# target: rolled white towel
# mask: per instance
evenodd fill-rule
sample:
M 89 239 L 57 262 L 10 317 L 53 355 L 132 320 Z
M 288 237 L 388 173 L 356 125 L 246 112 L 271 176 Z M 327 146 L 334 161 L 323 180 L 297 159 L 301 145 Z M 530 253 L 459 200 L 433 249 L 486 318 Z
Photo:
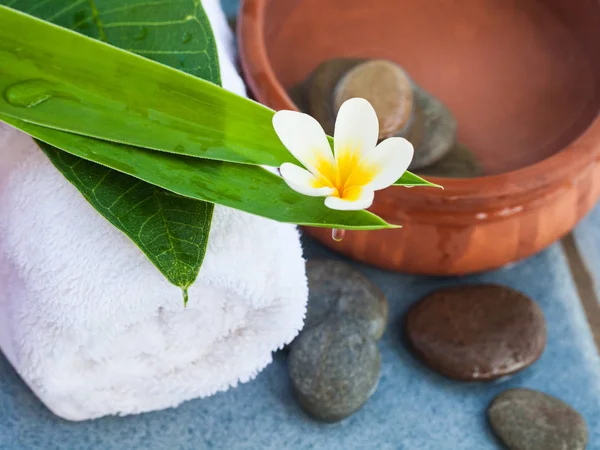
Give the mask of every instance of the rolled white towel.
M 130 240 L 95 211 L 69 182 L 59 173 L 28 136 L 0 124 L 0 348 L 30 388 L 56 414 L 68 420 L 83 420 L 109 415 L 125 415 L 173 407 L 186 400 L 210 395 L 251 379 L 272 360 L 272 352 L 292 340 L 302 326 L 307 297 L 304 263 L 297 228 L 222 207 L 216 207 L 206 257 L 196 283 L 191 287 L 189 304 L 184 310 L 180 289 L 171 285 Z M 224 87 L 243 94 L 244 87 L 233 65 L 232 38 L 217 0 L 203 0 L 218 41 Z

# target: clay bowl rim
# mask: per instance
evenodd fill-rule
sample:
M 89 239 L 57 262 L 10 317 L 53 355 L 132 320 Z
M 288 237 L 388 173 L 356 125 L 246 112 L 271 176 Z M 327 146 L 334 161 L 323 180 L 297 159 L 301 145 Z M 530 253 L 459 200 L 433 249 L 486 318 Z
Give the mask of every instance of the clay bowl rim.
M 534 191 L 546 189 L 557 183 L 575 182 L 579 173 L 589 164 L 600 160 L 600 110 L 584 131 L 564 148 L 551 156 L 533 164 L 508 172 L 471 178 L 449 178 L 428 176 L 427 179 L 443 186 L 443 190 L 434 188 L 422 189 L 404 194 L 402 189 L 393 189 L 394 197 L 410 203 L 422 201 L 424 197 L 433 200 L 466 199 L 474 202 L 487 201 L 491 198 L 528 195 Z M 242 0 L 237 29 L 240 62 L 248 85 L 258 101 L 263 102 L 266 98 L 276 105 L 266 105 L 275 109 L 299 110 L 279 82 L 268 57 L 265 42 L 264 27 L 266 0 Z M 261 74 L 261 81 L 260 85 L 252 74 Z

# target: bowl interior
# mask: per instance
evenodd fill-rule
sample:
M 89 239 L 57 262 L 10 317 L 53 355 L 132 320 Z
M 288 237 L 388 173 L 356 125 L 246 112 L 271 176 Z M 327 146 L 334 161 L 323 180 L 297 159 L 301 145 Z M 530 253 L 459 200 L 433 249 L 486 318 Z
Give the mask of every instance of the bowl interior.
M 360 57 L 390 59 L 402 65 L 416 82 L 446 104 L 458 119 L 458 139 L 475 153 L 486 174 L 495 174 L 515 170 L 540 161 L 559 151 L 579 136 L 595 119 L 600 109 L 600 3 L 596 0 L 350 0 L 267 0 L 264 25 L 267 53 L 278 80 L 284 88 L 289 89 L 301 82 L 322 62 L 335 57 Z

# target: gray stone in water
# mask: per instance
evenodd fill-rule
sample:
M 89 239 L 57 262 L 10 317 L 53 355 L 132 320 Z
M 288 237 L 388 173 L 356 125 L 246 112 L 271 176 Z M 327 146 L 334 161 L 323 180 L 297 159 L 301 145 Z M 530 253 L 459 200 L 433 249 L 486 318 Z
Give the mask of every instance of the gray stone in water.
M 376 340 L 380 339 L 385 330 L 388 316 L 388 306 L 386 298 L 379 288 L 371 283 L 368 279 L 348 265 L 334 260 L 316 260 L 307 261 L 307 273 L 309 288 L 309 298 L 307 316 L 305 322 L 305 330 L 314 327 L 331 317 L 340 316 L 353 318 L 366 330 L 369 336 Z
M 420 169 L 436 163 L 449 153 L 456 143 L 457 123 L 453 115 L 441 102 L 415 84 L 414 90 L 416 105 L 414 123 L 408 133 L 403 136 L 413 143 L 415 150 L 414 157 L 409 169 L 414 170 Z
M 305 330 L 292 344 L 288 362 L 288 368 L 292 386 L 298 402 L 305 411 L 314 418 L 327 422 L 336 422 L 351 415 L 361 408 L 375 391 L 379 380 L 381 363 L 380 355 L 375 342 L 356 321 L 348 318 L 332 318 L 315 327 Z
M 429 166 L 441 160 L 455 145 L 457 123 L 451 112 L 438 100 L 414 83 L 400 66 L 387 60 L 376 60 L 337 58 L 325 62 L 315 69 L 307 81 L 305 91 L 305 105 L 303 109 L 318 120 L 328 134 L 333 135 L 336 114 L 344 100 L 353 97 L 364 97 L 372 103 L 380 121 L 380 139 L 392 136 L 401 136 L 409 140 L 415 148 L 415 155 L 409 169 L 414 170 Z
M 333 94 L 334 111 L 339 111 L 343 103 L 351 98 L 362 97 L 369 101 L 375 110 L 379 121 L 379 136 L 380 140 L 400 134 L 409 126 L 413 115 L 414 99 L 412 82 L 406 73 L 396 64 L 386 60 L 371 60 L 358 65 L 347 72 L 340 80 Z
M 425 176 L 434 176 L 452 178 L 470 178 L 482 176 L 484 175 L 483 169 L 478 162 L 474 154 L 466 147 L 460 144 L 456 144 L 441 160 L 434 164 L 419 170 L 417 174 Z
M 488 415 L 492 428 L 496 434 L 510 450 L 582 450 L 586 448 L 588 437 L 587 427 L 584 418 L 570 406 L 558 399 L 543 393 L 527 389 L 511 389 L 501 394 L 494 399 L 488 410 Z
M 288 89 L 288 95 L 297 108 L 301 111 L 307 111 L 308 109 L 307 104 L 305 83 L 301 83 L 296 85 L 295 85 Z
M 306 85 L 303 110 L 307 112 L 317 120 L 322 126 L 327 134 L 334 135 L 335 118 L 338 113 L 333 104 L 333 94 L 340 79 L 350 70 L 366 60 L 362 59 L 342 58 L 335 58 L 324 62 L 313 71 L 307 80 Z

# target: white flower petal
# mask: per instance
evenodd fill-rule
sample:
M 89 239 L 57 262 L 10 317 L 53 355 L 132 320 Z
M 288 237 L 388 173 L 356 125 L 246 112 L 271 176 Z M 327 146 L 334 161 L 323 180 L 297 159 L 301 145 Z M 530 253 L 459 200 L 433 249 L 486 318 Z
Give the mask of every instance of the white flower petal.
M 347 211 L 356 210 L 361 210 L 369 208 L 372 204 L 374 199 L 374 191 L 363 188 L 359 196 L 350 200 L 332 196 L 327 197 L 325 200 L 325 206 L 331 209 L 338 210 L 343 210 Z
M 278 136 L 284 145 L 296 159 L 302 163 L 307 169 L 315 175 L 319 174 L 325 164 L 327 170 L 333 166 L 334 159 L 330 144 L 324 131 L 320 124 L 312 117 L 306 114 L 298 112 L 284 110 L 276 113 L 273 118 L 273 126 Z
M 359 153 L 361 154 L 374 148 L 377 144 L 379 132 L 379 122 L 375 111 L 371 104 L 366 100 L 362 98 L 352 98 L 343 103 L 339 111 L 336 119 L 334 135 L 334 145 L 336 158 L 346 152 Z
M 281 176 L 291 189 L 304 195 L 317 197 L 330 195 L 336 190 L 330 187 L 315 187 L 319 184 L 316 177 L 308 171 L 291 163 L 284 163 L 280 168 Z
M 394 137 L 385 140 L 365 155 L 361 165 L 368 167 L 370 172 L 374 173 L 373 179 L 365 186 L 368 189 L 376 191 L 386 188 L 394 183 L 402 176 L 409 166 L 412 160 L 414 152 L 412 144 L 404 138 Z

